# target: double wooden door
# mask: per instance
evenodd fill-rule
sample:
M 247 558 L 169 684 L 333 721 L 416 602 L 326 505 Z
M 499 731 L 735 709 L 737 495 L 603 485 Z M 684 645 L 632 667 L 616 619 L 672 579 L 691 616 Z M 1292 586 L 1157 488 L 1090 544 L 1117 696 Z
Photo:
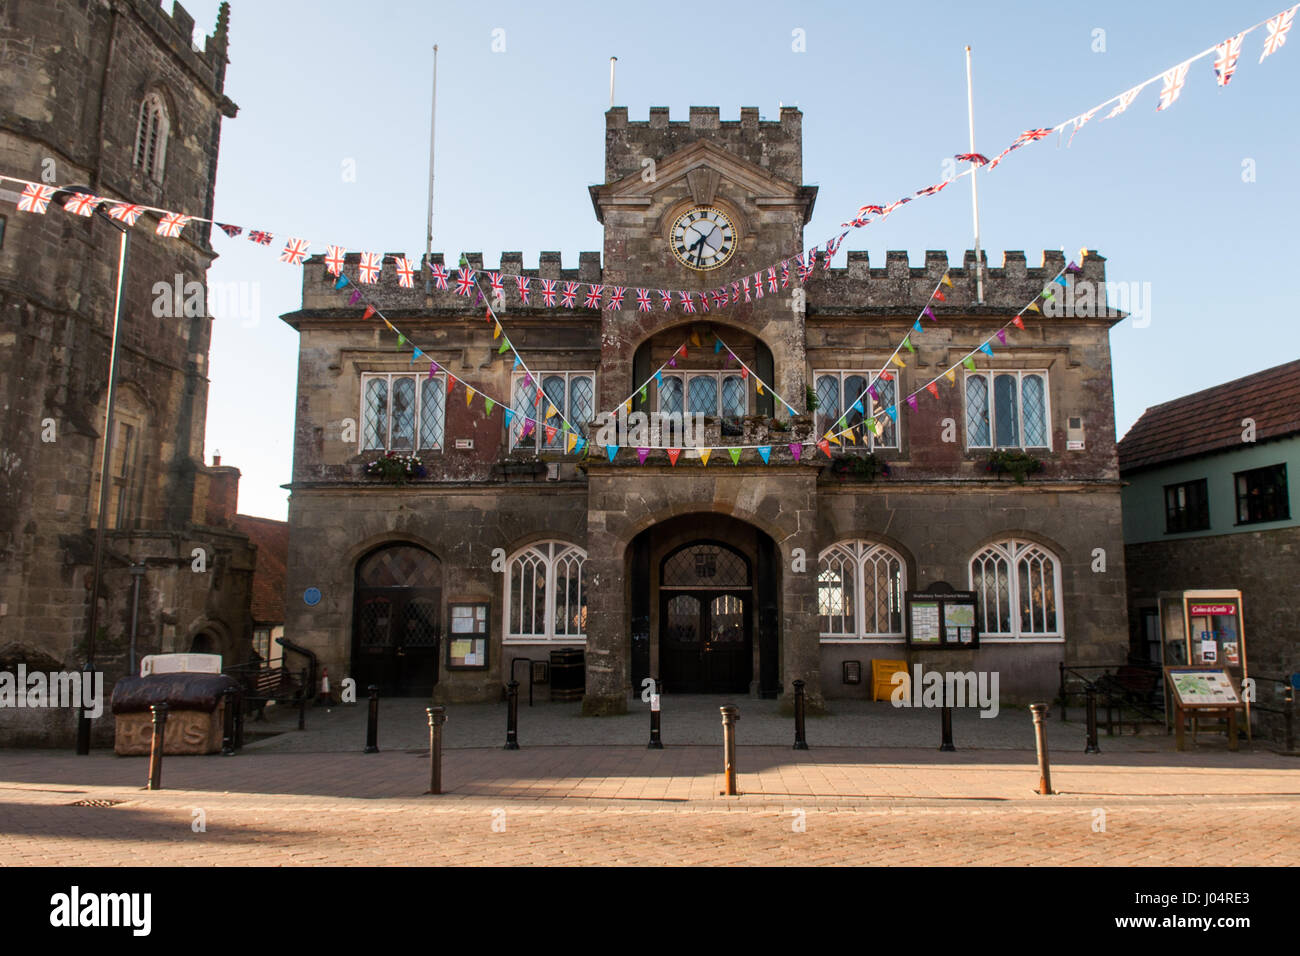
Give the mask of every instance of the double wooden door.
M 361 589 L 357 595 L 357 612 L 353 658 L 357 679 L 358 699 L 364 698 L 367 685 L 376 684 L 383 696 L 428 696 L 437 682 L 439 673 L 440 623 L 441 603 L 436 592 L 423 594 L 417 589 L 401 588 Z
M 660 623 L 660 669 L 665 691 L 669 693 L 748 693 L 753 671 L 751 615 L 750 610 L 751 592 L 693 590 L 688 592 L 665 590 L 661 592 Z

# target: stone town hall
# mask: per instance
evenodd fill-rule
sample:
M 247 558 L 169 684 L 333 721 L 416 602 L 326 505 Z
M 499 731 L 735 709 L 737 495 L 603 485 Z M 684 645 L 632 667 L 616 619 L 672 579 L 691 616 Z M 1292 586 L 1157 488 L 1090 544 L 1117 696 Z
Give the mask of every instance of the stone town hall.
M 517 659 L 546 660 L 555 649 L 582 648 L 585 660 L 584 714 L 623 713 L 648 675 L 667 693 L 789 694 L 794 679 L 806 681 L 810 704 L 868 694 L 871 659 L 918 660 L 905 644 L 902 595 L 940 582 L 979 593 L 980 646 L 943 659 L 949 665 L 1000 672 L 1004 699 L 1046 698 L 1056 686 L 1058 662 L 1122 661 L 1128 642 L 1109 338 L 1113 317 L 1027 316 L 1026 328 L 911 413 L 901 401 L 1010 320 L 1065 264 L 1057 252 L 1030 268 L 1021 252 L 1005 252 L 1002 268 L 984 269 L 984 301 L 977 303 L 974 253 L 950 269 L 946 253 L 928 251 L 922 264 L 890 251 L 882 269 L 850 250 L 846 268 L 818 269 L 801 297 L 791 288 L 705 315 L 670 311 L 567 309 L 511 301 L 500 320 L 534 376 L 528 379 L 500 355 L 482 306 L 449 290 L 401 289 L 390 267 L 366 294 L 440 369 L 432 378 L 412 367 L 410 346 L 338 292 L 318 256 L 305 268 L 302 309 L 283 318 L 300 333 L 286 633 L 317 652 L 333 676 L 448 701 L 498 699 Z M 625 107 L 606 113 L 605 183 L 589 187 L 595 217 L 604 227 L 604 254 L 581 253 L 576 270 L 544 251 L 535 270 L 504 252 L 503 273 L 629 287 L 710 290 L 799 253 L 818 190 L 803 184 L 801 112 L 787 106 L 774 122 L 745 107 L 737 120 L 721 120 L 718 108 L 692 107 L 686 122 L 653 108 L 647 121 L 630 121 Z M 673 467 L 662 450 L 609 457 L 594 443 L 597 414 L 617 408 L 693 334 L 698 343 L 636 402 L 638 410 L 704 414 L 711 446 L 773 444 L 767 465 L 750 450 L 735 465 L 723 450 L 706 463 L 688 448 Z M 954 285 L 894 380 L 877 389 L 881 403 L 900 405 L 897 423 L 842 455 L 872 455 L 889 470 L 868 480 L 813 449 L 796 462 L 786 444 L 825 432 L 887 361 L 946 271 Z M 528 430 L 444 390 L 447 374 L 526 413 L 537 389 L 593 443 L 573 455 L 561 435 Z M 735 247 L 704 262 L 677 249 L 675 226 L 693 212 L 725 226 Z M 400 485 L 366 476 L 366 464 L 390 450 L 419 456 L 428 474 Z M 987 469 L 992 452 L 1011 449 L 1041 459 L 1042 469 L 1020 485 Z M 1104 259 L 1089 251 L 1071 282 L 1104 283 Z M 710 346 L 719 334 L 754 377 Z M 755 379 L 768 383 L 801 414 L 792 417 Z

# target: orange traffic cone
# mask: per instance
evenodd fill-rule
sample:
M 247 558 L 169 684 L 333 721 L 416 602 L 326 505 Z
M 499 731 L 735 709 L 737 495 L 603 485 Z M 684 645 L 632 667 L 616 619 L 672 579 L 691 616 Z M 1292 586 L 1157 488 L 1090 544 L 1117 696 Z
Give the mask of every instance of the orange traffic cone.
M 320 689 L 316 703 L 319 705 L 323 704 L 328 706 L 332 704 L 330 688 L 330 683 L 328 675 L 328 669 L 324 668 L 322 672 L 322 677 Z

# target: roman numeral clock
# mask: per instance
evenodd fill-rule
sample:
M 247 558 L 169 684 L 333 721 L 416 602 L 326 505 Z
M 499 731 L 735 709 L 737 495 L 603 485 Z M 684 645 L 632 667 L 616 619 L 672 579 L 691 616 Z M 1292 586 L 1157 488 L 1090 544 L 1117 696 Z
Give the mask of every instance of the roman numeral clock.
M 685 212 L 675 220 L 670 231 L 670 244 L 674 254 L 681 263 L 692 269 L 703 271 L 715 269 L 725 264 L 732 256 L 736 247 L 736 234 L 734 226 L 725 213 L 713 206 L 699 206 Z

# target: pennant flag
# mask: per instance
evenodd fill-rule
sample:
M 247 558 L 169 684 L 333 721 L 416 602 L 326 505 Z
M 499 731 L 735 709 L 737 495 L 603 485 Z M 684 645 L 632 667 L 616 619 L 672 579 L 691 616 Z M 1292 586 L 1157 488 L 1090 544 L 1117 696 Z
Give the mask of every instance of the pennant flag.
M 472 387 L 467 386 L 466 391 L 466 398 L 465 396 L 466 407 L 470 406 L 473 398 L 476 393 Z
M 432 360 L 431 359 L 427 377 L 431 381 L 438 368 L 437 362 Z
M 938 321 L 936 316 L 928 304 L 923 310 L 923 314 L 927 315 L 932 321 Z
M 579 437 L 576 443 L 576 452 L 580 454 L 582 453 L 588 442 L 583 438 Z
M 355 289 L 354 288 L 349 298 L 349 305 L 354 305 L 361 299 L 361 294 L 359 290 Z
M 789 443 L 788 447 L 795 462 L 799 462 L 801 460 L 802 448 L 802 443 Z
M 640 391 L 640 399 L 643 404 L 647 403 L 648 399 L 647 386 L 643 385 Z
M 642 288 L 636 288 L 637 306 L 638 312 L 648 312 L 652 311 L 652 307 L 649 290 Z
M 498 353 L 499 355 L 503 354 L 511 348 L 510 343 L 508 339 L 503 339 L 498 349 Z
M 702 344 L 697 330 L 692 330 L 690 337 L 691 344 L 700 347 Z
M 628 399 L 624 404 L 624 409 L 627 414 L 630 414 L 632 409 L 632 400 Z
M 1047 288 L 1040 296 L 1045 300 L 1051 300 L 1054 296 L 1054 290 Z
M 862 401 L 859 399 L 854 402 L 852 406 L 853 410 L 861 414 L 865 414 L 865 409 Z
M 588 290 L 583 307 L 587 308 L 600 310 L 601 306 L 601 300 L 603 293 L 603 285 L 588 284 Z
M 654 374 L 654 378 L 657 385 L 662 386 L 662 374 L 661 370 L 657 370 Z
M 474 270 L 469 268 L 465 264 L 465 260 L 463 256 L 461 262 L 462 264 L 457 273 L 457 286 L 455 290 L 455 294 L 468 298 L 472 289 L 476 289 L 475 276 Z
M 574 449 L 577 440 L 575 434 L 569 433 L 567 437 L 567 451 L 571 453 Z
M 412 357 L 409 364 L 414 364 L 415 361 L 423 355 L 422 351 L 418 347 L 414 348 Z
M 672 304 L 672 292 L 669 290 L 657 290 L 660 297 L 663 311 L 670 311 Z
M 446 377 L 445 393 L 448 397 L 452 392 L 457 381 L 454 375 L 448 373 Z
M 327 270 L 329 274 L 341 277 L 345 261 L 345 252 L 343 247 L 332 245 L 327 245 L 324 260 Z
M 1172 104 L 1179 96 L 1183 88 L 1191 62 L 1185 62 L 1162 74 L 1163 85 L 1160 94 L 1157 110 L 1162 111 Z
M 762 381 L 756 379 L 756 391 L 758 396 L 762 396 L 765 394 L 763 385 Z
M 265 245 L 269 245 L 273 239 L 273 235 L 268 232 L 260 230 L 251 230 L 249 234 L 249 240 L 255 243 Z
M 98 206 L 103 200 L 99 197 L 88 193 L 73 193 L 63 204 L 66 211 L 84 217 L 91 217 Z
M 556 417 L 558 414 L 555 404 L 548 404 L 546 415 L 545 417 L 548 419 L 552 417 Z
M 1236 68 L 1237 62 L 1241 54 L 1244 37 L 1244 33 L 1225 40 L 1216 46 L 1216 57 L 1213 66 L 1218 86 L 1227 86 Z
M 949 369 L 944 373 L 946 377 L 950 384 L 955 384 L 955 369 Z
M 897 355 L 894 355 L 891 360 L 898 368 L 905 368 L 906 366 L 905 362 Z
M 1025 327 L 1022 319 L 1020 315 L 1018 315 L 1013 318 L 1013 323 L 1019 328 L 1023 330 Z
M 521 363 L 518 353 L 514 353 L 513 360 L 512 371 L 518 369 Z
M 558 280 L 548 279 L 541 279 L 542 286 L 543 304 L 547 307 L 555 307 L 556 290 L 555 287 Z
M 616 311 L 621 310 L 622 306 L 622 301 L 625 295 L 625 287 L 614 285 L 612 288 L 606 309 Z
M 1041 313 L 1040 307 L 1035 303 L 1030 303 L 1026 308 L 1026 309 Z
M 502 333 L 502 328 L 499 322 L 495 322 L 494 327 L 493 338 L 494 340 L 500 337 Z
M 579 283 L 575 281 L 566 281 L 561 293 L 561 306 L 572 310 L 575 306 Z
M 696 448 L 697 452 L 704 466 L 707 467 L 707 465 L 712 449 L 708 448 Z
M 975 371 L 976 367 L 972 357 L 968 355 L 962 360 L 962 364 L 970 371 Z
M 608 459 L 611 463 L 614 461 L 620 446 L 615 445 L 611 445 L 606 448 Z
M 943 292 L 936 289 L 932 297 L 942 302 L 946 302 L 946 297 Z
M 897 405 L 892 405 L 885 409 L 886 413 L 888 414 L 892 421 L 897 422 Z
M 342 288 L 350 282 L 345 275 L 340 274 L 334 285 L 335 289 L 337 290 Z
M 979 350 L 992 357 L 994 353 L 991 347 L 987 341 L 979 346 Z
M 1287 32 L 1291 29 L 1299 5 L 1291 7 L 1293 8 L 1268 20 L 1266 24 L 1268 35 L 1265 40 L 1263 51 L 1259 61 L 1261 63 L 1270 55 L 1276 52 L 1284 45 Z
M 831 443 L 838 445 L 843 445 L 838 435 L 828 433 L 825 438 Z
M 156 229 L 156 234 L 166 238 L 178 238 L 185 226 L 192 217 L 176 213 L 167 213 L 160 221 Z
M 449 275 L 441 263 L 430 263 L 430 269 L 435 280 L 437 289 L 445 292 L 448 288 L 448 281 Z
M 526 438 L 532 433 L 535 423 L 532 419 L 525 419 L 525 425 L 521 437 Z
M 545 426 L 546 442 L 548 445 L 552 443 L 554 439 L 554 437 L 558 430 L 555 426 Z
M 358 275 L 361 282 L 367 284 L 372 284 L 376 283 L 382 270 L 382 254 L 367 252 L 362 252 L 361 256 Z
M 880 373 L 880 379 L 887 382 L 893 381 L 893 376 L 889 371 L 885 371 Z
M 1006 337 L 1005 330 L 999 329 L 996 334 L 1001 344 L 1006 345 Z
M 668 448 L 667 453 L 671 466 L 675 467 L 676 463 L 681 453 L 681 448 Z
M 404 334 L 399 332 L 397 345 L 400 348 L 405 345 L 406 340 Z
M 914 322 L 913 331 L 916 333 L 923 333 L 923 329 L 919 319 Z
M 856 445 L 857 443 L 857 438 L 855 434 L 854 427 L 856 427 L 851 425 L 844 433 L 850 442 Z
M 1063 288 L 1067 288 L 1067 281 L 1064 275 L 1061 275 L 1056 277 L 1053 281 L 1058 284 Z
M 879 395 L 876 390 L 874 384 L 873 384 L 868 387 L 868 391 L 872 398 L 877 401 L 879 400 Z
M 741 449 L 732 447 L 728 451 L 734 465 L 738 465 L 741 455 Z
M 372 305 L 367 305 L 363 313 L 362 320 L 367 320 L 376 314 L 376 308 Z
M 1133 102 L 1141 90 L 1140 86 L 1131 89 L 1119 96 L 1118 103 L 1115 107 L 1104 119 L 1109 119 L 1114 117 L 1125 111 Z
M 902 345 L 910 351 L 908 352 L 915 353 L 915 348 L 910 342 L 910 336 L 906 336 L 903 341 Z
M 865 421 L 868 429 L 873 435 L 879 436 L 882 430 L 880 425 L 876 418 L 873 417 Z
M 721 338 L 715 340 L 714 354 L 716 354 L 720 352 L 723 346 Z
M 742 376 L 742 380 L 747 380 L 749 373 L 748 367 L 742 365 L 742 369 L 741 372 Z M 731 357 L 734 358 L 734 355 Z
M 771 451 L 771 446 L 760 446 L 756 449 L 759 455 L 764 464 L 768 464 L 769 462 Z
M 945 273 L 941 280 L 941 284 L 951 289 L 953 285 L 949 275 Z
M 506 425 L 510 426 L 515 415 L 515 413 L 512 409 L 504 408 L 503 413 Z
M 414 267 L 409 258 L 403 257 L 396 257 L 395 262 L 396 271 L 399 281 L 399 286 L 403 288 L 413 288 Z
M 639 464 L 644 465 L 649 453 L 649 448 L 645 447 L 638 447 L 636 452 Z
M 938 398 L 939 394 L 938 389 L 934 382 L 932 382 L 928 384 L 927 383 L 926 388 L 931 394 L 934 398 Z
M 494 400 L 485 396 L 485 415 L 491 415 L 496 403 Z
M 236 238 L 241 235 L 243 231 L 242 227 L 232 225 L 217 223 L 217 224 L 229 238 Z
M 917 406 L 918 404 L 915 395 L 909 395 L 906 400 L 909 406 L 913 411 L 917 410 Z
M 295 266 L 301 265 L 306 256 L 309 245 L 308 240 L 294 238 L 290 238 L 287 242 L 279 257 L 279 261 Z
M 830 442 L 824 438 L 817 443 L 817 447 L 829 458 L 833 456 L 830 450 Z

